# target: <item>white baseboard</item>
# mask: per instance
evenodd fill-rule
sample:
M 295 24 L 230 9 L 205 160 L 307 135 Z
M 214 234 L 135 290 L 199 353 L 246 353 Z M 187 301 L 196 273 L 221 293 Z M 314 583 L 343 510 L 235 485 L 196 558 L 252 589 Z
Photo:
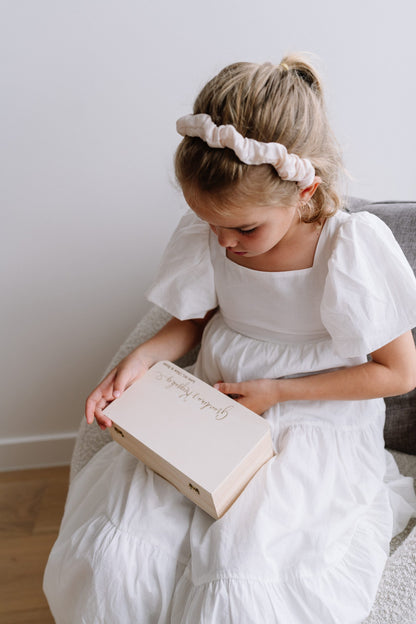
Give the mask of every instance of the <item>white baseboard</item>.
M 77 434 L 77 432 L 70 432 L 61 434 L 8 438 L 0 439 L 0 471 L 14 470 L 55 466 L 62 465 L 68 465 L 70 462 Z

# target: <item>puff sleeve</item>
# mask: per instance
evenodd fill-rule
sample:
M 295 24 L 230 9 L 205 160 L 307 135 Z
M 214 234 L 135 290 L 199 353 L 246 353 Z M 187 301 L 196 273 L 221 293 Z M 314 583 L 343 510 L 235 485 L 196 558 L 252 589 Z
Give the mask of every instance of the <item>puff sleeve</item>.
M 181 219 L 168 244 L 161 261 L 154 284 L 146 294 L 147 299 L 181 320 L 204 317 L 208 311 L 217 307 L 217 299 L 214 280 L 214 274 L 210 256 L 209 243 L 210 230 L 209 225 L 198 218 L 192 211 L 188 211 Z
M 339 355 L 346 358 L 366 355 L 378 349 L 412 328 L 416 325 L 416 280 L 413 271 L 391 231 L 381 219 L 367 212 L 352 214 L 340 225 L 328 264 L 328 271 L 321 304 L 321 319 L 333 340 L 334 346 Z

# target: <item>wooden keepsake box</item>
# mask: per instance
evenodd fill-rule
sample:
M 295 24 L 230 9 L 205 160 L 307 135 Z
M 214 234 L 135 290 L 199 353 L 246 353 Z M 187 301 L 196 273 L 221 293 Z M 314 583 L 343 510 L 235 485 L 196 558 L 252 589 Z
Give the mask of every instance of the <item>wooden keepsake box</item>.
M 215 519 L 220 518 L 233 503 L 259 468 L 274 455 L 269 424 L 261 417 L 171 362 L 163 361 L 154 366 L 103 411 L 113 422 L 111 433 L 114 439 L 149 467 L 167 480 L 181 492 Z

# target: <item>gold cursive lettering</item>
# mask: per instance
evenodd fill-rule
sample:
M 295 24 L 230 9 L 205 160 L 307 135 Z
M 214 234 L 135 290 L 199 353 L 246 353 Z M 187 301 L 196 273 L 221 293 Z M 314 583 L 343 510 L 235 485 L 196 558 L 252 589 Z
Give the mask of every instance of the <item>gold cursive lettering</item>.
M 156 380 L 164 383 L 166 389 L 175 391 L 179 399 L 184 402 L 193 401 L 200 410 L 212 413 L 217 421 L 221 421 L 228 417 L 230 412 L 234 406 L 230 405 L 223 407 L 216 406 L 193 389 L 190 385 L 195 383 L 195 379 L 188 377 L 188 375 L 178 371 L 167 363 L 164 363 L 167 369 L 173 371 L 175 375 L 169 374 L 164 374 L 160 372 L 156 372 L 155 377 Z M 184 379 L 176 379 L 179 375 Z

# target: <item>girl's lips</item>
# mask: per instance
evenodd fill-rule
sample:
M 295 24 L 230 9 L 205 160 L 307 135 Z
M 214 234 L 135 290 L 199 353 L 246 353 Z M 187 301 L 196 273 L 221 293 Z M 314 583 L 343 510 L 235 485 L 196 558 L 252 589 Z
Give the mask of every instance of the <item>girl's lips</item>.
M 234 251 L 231 249 L 228 250 L 230 251 L 234 254 L 239 255 L 244 255 L 248 252 L 244 252 Z

